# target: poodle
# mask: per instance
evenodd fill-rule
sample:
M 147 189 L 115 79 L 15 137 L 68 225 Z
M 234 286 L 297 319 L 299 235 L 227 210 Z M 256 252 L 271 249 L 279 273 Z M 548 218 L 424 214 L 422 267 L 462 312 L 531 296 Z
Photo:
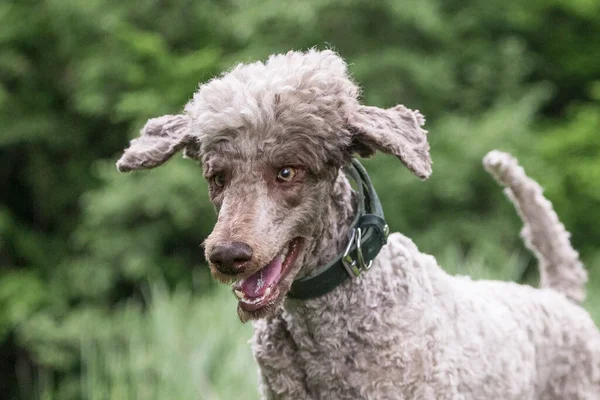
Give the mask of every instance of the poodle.
M 217 225 L 203 244 L 211 273 L 219 281 L 231 284 L 240 320 L 254 323 L 253 351 L 260 370 L 262 395 L 268 399 L 548 399 L 600 399 L 600 333 L 587 312 L 579 305 L 585 295 L 586 274 L 564 228 L 541 191 L 508 154 L 493 152 L 485 158 L 485 166 L 507 189 L 525 223 L 523 237 L 539 259 L 542 289 L 506 282 L 478 281 L 446 274 L 432 256 L 422 253 L 410 239 L 398 233 L 390 234 L 377 195 L 355 155 L 367 157 L 378 151 L 394 155 L 415 175 L 425 180 L 432 172 L 424 116 L 401 105 L 386 109 L 359 104 L 359 88 L 349 75 L 345 61 L 335 52 L 311 50 L 271 56 L 266 62 L 244 63 L 200 86 L 181 114 L 151 118 L 117 163 L 119 171 L 158 167 L 179 151 L 200 162 L 218 213 Z M 356 181 L 354 190 L 349 179 Z

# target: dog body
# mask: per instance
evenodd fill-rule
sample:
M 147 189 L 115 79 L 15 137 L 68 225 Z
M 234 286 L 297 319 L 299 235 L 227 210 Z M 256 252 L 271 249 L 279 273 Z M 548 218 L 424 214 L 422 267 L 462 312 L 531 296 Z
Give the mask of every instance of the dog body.
M 600 394 L 600 334 L 586 311 L 555 291 L 496 281 L 473 281 L 466 277 L 453 277 L 443 271 L 432 256 L 420 253 L 411 240 L 399 234 L 393 234 L 376 259 L 371 270 L 323 297 L 306 301 L 286 300 L 285 307 L 275 316 L 254 322 L 253 351 L 261 369 L 264 397 L 270 399 L 428 399 L 444 400 L 508 399 L 599 399 Z
M 270 399 L 516 399 L 600 399 L 600 334 L 586 311 L 577 304 L 584 299 L 586 274 L 568 239 L 568 235 L 536 183 L 528 179 L 509 156 L 493 153 L 485 165 L 503 183 L 526 224 L 523 236 L 540 261 L 541 291 L 512 283 L 478 281 L 447 275 L 430 255 L 422 254 L 409 239 L 393 233 L 368 270 L 318 298 L 300 301 L 287 296 L 295 279 L 312 276 L 345 250 L 361 197 L 354 192 L 342 171 L 355 154 L 370 156 L 377 150 L 396 156 L 413 173 L 424 180 L 432 172 L 424 116 L 401 105 L 386 109 L 360 105 L 358 86 L 350 79 L 345 62 L 334 51 L 311 51 L 272 56 L 267 62 L 242 65 L 202 85 L 181 114 L 151 119 L 116 164 L 121 171 L 158 167 L 179 151 L 201 163 L 218 215 L 217 225 L 204 243 L 212 276 L 225 283 L 232 283 L 241 321 L 254 320 L 253 350 L 261 370 L 263 394 Z

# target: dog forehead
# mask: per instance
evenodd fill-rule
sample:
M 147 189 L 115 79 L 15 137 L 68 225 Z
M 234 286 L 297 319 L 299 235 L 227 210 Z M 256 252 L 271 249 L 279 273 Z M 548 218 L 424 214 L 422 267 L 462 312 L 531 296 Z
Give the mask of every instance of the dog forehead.
M 217 139 L 204 144 L 198 157 L 204 166 L 220 169 L 233 169 L 241 164 L 245 168 L 267 166 L 275 167 L 292 166 L 308 166 L 317 168 L 327 162 L 328 155 L 323 152 L 325 138 L 320 136 L 312 130 L 300 131 L 295 130 L 290 132 L 277 131 L 273 132 L 250 132 L 246 131 L 230 132 L 226 135 L 221 135 Z
M 272 56 L 264 63 L 240 64 L 229 72 L 202 85 L 185 107 L 185 113 L 191 117 L 193 129 L 200 137 L 217 135 L 226 130 L 252 129 L 257 132 L 264 131 L 275 121 L 291 124 L 303 124 L 307 118 L 329 119 L 331 114 L 343 113 L 345 108 L 357 105 L 358 87 L 349 77 L 346 64 L 341 57 L 331 51 L 319 51 L 311 50 L 305 53 L 295 52 Z
M 202 85 L 191 101 L 186 105 L 185 112 L 191 119 L 191 134 L 197 138 L 198 151 L 195 158 L 204 159 L 218 153 L 237 159 L 251 159 L 281 153 L 278 149 L 286 149 L 290 153 L 304 158 L 306 162 L 315 162 L 317 167 L 326 162 L 326 158 L 346 144 L 347 138 L 343 131 L 349 114 L 358 106 L 358 87 L 348 76 L 346 63 L 335 52 L 311 50 L 305 53 L 295 52 L 272 56 L 264 63 L 241 64 L 229 72 Z
M 305 53 L 292 51 L 285 54 L 273 55 L 265 62 L 256 62 L 248 64 L 239 64 L 230 71 L 201 85 L 186 107 L 186 112 L 200 114 L 205 108 L 230 106 L 234 108 L 252 103 L 259 106 L 264 102 L 277 97 L 305 91 L 312 92 L 316 94 L 335 94 L 350 97 L 358 97 L 358 88 L 350 79 L 345 61 L 337 54 L 331 50 L 323 51 L 311 50 Z
M 211 158 L 226 160 L 259 161 L 263 164 L 274 166 L 305 166 L 316 172 L 329 165 L 341 165 L 346 162 L 350 153 L 346 150 L 350 147 L 351 138 L 344 123 L 344 118 L 338 115 L 322 118 L 314 114 L 298 114 L 298 109 L 290 110 L 290 115 L 276 120 L 272 120 L 263 124 L 249 124 L 242 127 L 230 128 L 214 132 L 201 131 L 193 152 L 188 155 L 199 160 L 204 164 Z

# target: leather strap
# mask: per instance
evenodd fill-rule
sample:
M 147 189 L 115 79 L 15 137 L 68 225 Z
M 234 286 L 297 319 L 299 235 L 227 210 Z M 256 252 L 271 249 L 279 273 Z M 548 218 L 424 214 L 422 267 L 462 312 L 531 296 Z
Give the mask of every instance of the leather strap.
M 348 279 L 353 278 L 370 268 L 372 262 L 386 243 L 389 229 L 384 218 L 383 209 L 365 168 L 354 158 L 351 165 L 344 169 L 345 174 L 355 180 L 358 186 L 358 210 L 352 225 L 352 235 L 346 250 L 330 263 L 320 268 L 313 275 L 296 279 L 292 284 L 288 297 L 302 300 L 319 297 L 331 291 Z

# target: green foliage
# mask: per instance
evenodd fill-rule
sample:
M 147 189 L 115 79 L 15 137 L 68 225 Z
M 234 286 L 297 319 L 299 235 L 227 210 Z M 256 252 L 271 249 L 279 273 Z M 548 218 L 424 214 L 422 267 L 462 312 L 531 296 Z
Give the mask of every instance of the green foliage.
M 43 369 L 57 399 L 83 398 L 79 377 L 82 361 L 111 390 L 131 390 L 111 378 L 116 370 L 99 363 L 103 354 L 125 364 L 138 356 L 113 353 L 110 345 L 125 337 L 115 326 L 130 317 L 130 338 L 140 345 L 140 354 L 152 353 L 151 346 L 167 345 L 139 332 L 163 304 L 174 313 L 172 324 L 178 324 L 175 304 L 193 313 L 205 299 L 170 297 L 160 290 L 147 310 L 142 288 L 149 278 L 198 293 L 211 292 L 213 284 L 203 265 L 202 243 L 216 219 L 198 165 L 180 158 L 155 171 L 123 175 L 116 172 L 114 160 L 149 117 L 180 111 L 199 83 L 240 61 L 262 59 L 270 53 L 312 47 L 333 47 L 350 61 L 350 70 L 363 88 L 364 102 L 382 107 L 403 103 L 426 114 L 435 172 L 425 184 L 415 179 L 395 158 L 381 155 L 366 162 L 393 229 L 407 233 L 423 250 L 438 256 L 452 272 L 514 280 L 531 257 L 517 237 L 521 223 L 500 189 L 480 166 L 483 155 L 494 147 L 514 153 L 532 176 L 544 186 L 590 270 L 590 298 L 585 305 L 600 322 L 600 250 L 596 241 L 600 234 L 600 86 L 597 56 L 600 52 L 600 0 L 492 0 L 485 2 L 470 0 L 318 0 L 299 2 L 228 0 L 142 0 L 134 2 L 111 0 L 55 0 L 46 2 L 10 1 L 0 4 L 0 257 L 0 346 L 10 359 Z M 27 397 L 35 379 L 15 373 L 12 365 L 0 370 L 0 391 L 12 398 Z M 182 326 L 174 329 L 187 346 L 210 349 L 212 341 L 193 343 Z M 204 377 L 214 384 L 220 375 L 213 371 Z M 233 326 L 219 319 L 219 333 Z M 131 379 L 147 379 L 133 370 Z
M 547 192 L 549 196 L 556 199 L 555 205 L 564 222 L 573 230 L 574 240 L 587 250 L 591 251 L 597 248 L 598 221 L 600 221 L 600 166 L 600 99 L 594 103 L 576 106 L 567 111 L 569 116 L 565 122 L 549 124 L 545 129 L 545 134 L 539 148 L 546 162 L 548 170 L 547 174 L 553 178 L 547 185 Z
M 70 396 L 67 390 L 81 390 L 82 397 L 91 400 L 168 399 L 249 399 L 258 398 L 258 375 L 248 343 L 252 333 L 251 326 L 240 324 L 235 312 L 236 302 L 229 290 L 223 287 L 213 293 L 199 297 L 192 295 L 188 289 L 180 288 L 170 295 L 165 285 L 153 285 L 149 295 L 152 299 L 144 313 L 136 302 L 130 302 L 114 311 L 105 334 L 98 338 L 91 338 L 83 332 L 80 337 L 83 377 L 78 386 L 53 388 L 51 383 L 42 379 L 42 398 L 64 398 Z

